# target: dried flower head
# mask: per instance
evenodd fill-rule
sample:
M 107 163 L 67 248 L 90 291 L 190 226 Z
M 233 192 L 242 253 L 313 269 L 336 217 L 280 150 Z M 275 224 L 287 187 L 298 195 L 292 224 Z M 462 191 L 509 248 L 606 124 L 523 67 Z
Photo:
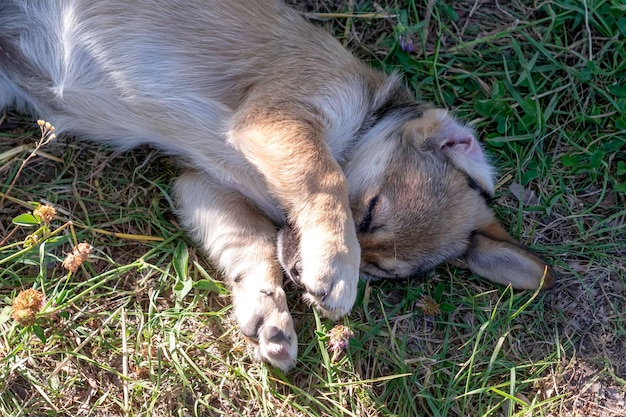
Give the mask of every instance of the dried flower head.
M 57 213 L 56 209 L 54 207 L 47 205 L 40 205 L 33 211 L 33 215 L 37 217 L 41 221 L 48 225 L 55 217 Z
M 347 349 L 349 341 L 354 335 L 353 331 L 346 326 L 342 325 L 335 325 L 329 332 L 329 336 L 328 345 L 329 349 L 333 354 L 333 362 L 337 358 L 339 354 Z
M 73 273 L 76 272 L 82 263 L 82 260 L 72 254 L 68 254 L 62 263 L 63 268 L 67 269 L 68 271 Z
M 418 299 L 417 305 L 422 311 L 426 315 L 436 315 L 440 313 L 440 307 L 438 303 L 431 297 L 424 295 L 419 301 Z
M 34 246 L 38 244 L 40 240 L 40 237 L 36 234 L 31 234 L 26 237 L 24 243 L 24 247 L 29 248 Z
M 72 253 L 68 254 L 62 264 L 63 267 L 72 273 L 76 272 L 80 265 L 87 260 L 93 251 L 93 247 L 87 242 L 83 242 L 74 247 Z
M 56 138 L 56 134 L 52 133 L 55 131 L 55 127 L 50 123 L 40 119 L 41 120 L 37 120 L 37 123 L 40 128 L 41 132 L 41 137 L 40 144 L 45 144 L 49 143 Z
M 19 323 L 25 326 L 33 324 L 35 322 L 36 316 L 43 308 L 45 304 L 45 299 L 42 293 L 33 289 L 29 289 L 19 293 L 12 303 L 13 310 L 12 317 Z
M 86 258 L 93 252 L 93 248 L 89 243 L 85 242 L 81 243 L 79 243 L 74 249 L 74 254 L 78 256 L 82 256 Z

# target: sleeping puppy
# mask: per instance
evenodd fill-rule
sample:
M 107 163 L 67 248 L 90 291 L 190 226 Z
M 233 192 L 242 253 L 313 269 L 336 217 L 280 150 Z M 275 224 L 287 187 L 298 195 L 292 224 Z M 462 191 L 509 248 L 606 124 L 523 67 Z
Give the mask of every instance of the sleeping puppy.
M 389 76 L 363 65 L 326 32 L 306 22 L 298 13 L 276 0 L 46 0 L 3 0 L 0 4 L 0 107 L 11 106 L 54 123 L 58 133 L 65 132 L 121 150 L 147 143 L 175 156 L 188 169 L 173 186 L 181 221 L 232 288 L 234 312 L 243 332 L 252 342 L 257 358 L 286 370 L 295 364 L 298 343 L 282 286 L 283 272 L 277 258 L 277 229 L 288 223 L 293 226 L 297 248 L 298 278 L 307 299 L 326 316 L 336 319 L 348 313 L 355 302 L 359 274 L 372 278 L 406 278 L 426 272 L 441 262 L 459 259 L 488 280 L 518 288 L 551 287 L 555 277 L 544 261 L 519 245 L 497 223 L 484 198 L 494 192 L 493 173 L 473 132 L 456 121 L 447 111 L 417 102 L 396 74 Z

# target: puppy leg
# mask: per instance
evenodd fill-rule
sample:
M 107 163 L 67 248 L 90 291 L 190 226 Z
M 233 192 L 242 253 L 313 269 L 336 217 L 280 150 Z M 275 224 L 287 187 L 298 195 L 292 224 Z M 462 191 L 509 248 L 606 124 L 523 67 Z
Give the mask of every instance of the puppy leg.
M 268 362 L 286 371 L 295 364 L 297 353 L 297 338 L 282 286 L 283 274 L 277 260 L 275 247 L 276 229 L 269 219 L 239 192 L 216 185 L 199 173 L 188 171 L 177 180 L 174 189 L 179 207 L 179 214 L 186 228 L 209 255 L 212 261 L 223 271 L 228 285 L 232 288 L 234 312 L 243 334 L 248 337 L 254 347 L 256 360 Z
M 270 192 L 285 210 L 290 222 L 297 230 L 300 236 L 300 253 L 302 257 L 302 274 L 300 281 L 307 291 L 306 297 L 327 317 L 337 319 L 350 311 L 356 299 L 360 260 L 360 249 L 349 204 L 346 179 L 324 140 L 324 128 L 320 122 L 312 119 L 308 110 L 292 115 L 294 103 L 279 103 L 274 108 L 267 103 L 267 96 L 256 98 L 261 102 L 256 106 L 251 103 L 238 116 L 234 126 L 229 133 L 229 140 L 263 176 Z

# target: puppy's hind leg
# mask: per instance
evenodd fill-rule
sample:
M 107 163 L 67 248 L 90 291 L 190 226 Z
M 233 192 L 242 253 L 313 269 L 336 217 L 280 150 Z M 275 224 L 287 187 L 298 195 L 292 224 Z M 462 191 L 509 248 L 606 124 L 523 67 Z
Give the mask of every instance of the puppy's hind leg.
M 268 217 L 239 192 L 213 183 L 199 173 L 188 171 L 177 180 L 174 189 L 179 207 L 179 215 L 187 229 L 224 274 L 228 285 L 232 288 L 234 312 L 243 334 L 248 337 L 255 351 L 255 359 L 267 362 L 285 371 L 295 364 L 297 353 L 297 338 L 283 288 L 283 274 L 276 257 L 276 229 Z

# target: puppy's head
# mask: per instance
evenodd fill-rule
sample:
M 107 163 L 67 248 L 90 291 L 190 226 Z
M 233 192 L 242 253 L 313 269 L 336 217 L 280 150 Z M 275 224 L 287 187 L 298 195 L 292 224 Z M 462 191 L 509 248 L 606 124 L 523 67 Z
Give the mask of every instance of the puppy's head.
M 363 277 L 373 279 L 388 279 L 407 278 L 421 275 L 445 261 L 467 266 L 475 273 L 495 282 L 523 289 L 548 288 L 554 284 L 554 272 L 541 258 L 530 252 L 508 235 L 495 219 L 486 201 L 494 193 L 493 172 L 471 130 L 458 124 L 445 110 L 414 107 L 392 113 L 379 120 L 362 138 L 345 167 L 350 194 L 350 202 L 362 252 L 361 270 Z M 298 253 L 292 249 L 297 238 L 291 229 L 285 229 L 282 239 L 293 243 L 279 245 L 283 265 L 298 274 Z

